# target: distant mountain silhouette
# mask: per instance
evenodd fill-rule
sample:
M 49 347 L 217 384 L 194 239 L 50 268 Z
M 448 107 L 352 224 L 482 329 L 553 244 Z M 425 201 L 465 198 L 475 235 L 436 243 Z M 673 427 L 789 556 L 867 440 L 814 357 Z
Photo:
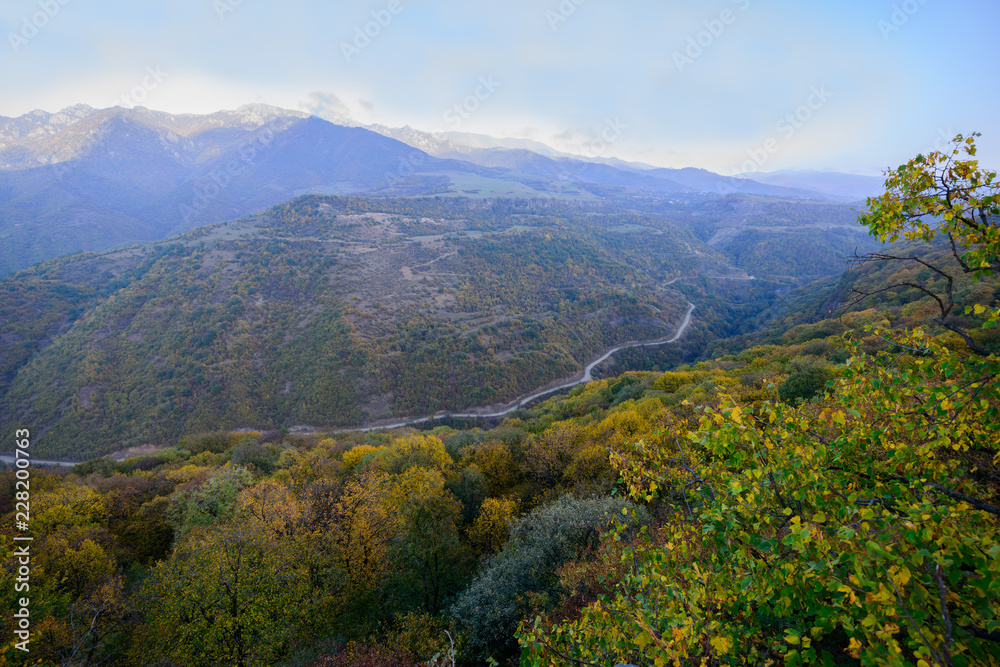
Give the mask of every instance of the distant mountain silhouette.
M 0 276 L 57 256 L 80 251 L 96 251 L 164 238 L 204 224 L 241 217 L 304 194 L 439 195 L 599 198 L 698 193 L 713 195 L 740 193 L 823 200 L 818 192 L 725 177 L 700 169 L 644 169 L 618 161 L 617 166 L 575 158 L 542 155 L 522 148 L 480 148 L 461 145 L 464 134 L 442 139 L 408 128 L 398 131 L 341 126 L 301 113 L 257 104 L 206 115 L 170 114 L 140 108 L 95 109 L 81 104 L 53 114 L 37 110 L 14 119 L 0 119 L 0 238 L 19 251 L 0 257 Z M 491 138 L 472 135 L 481 146 Z M 396 133 L 410 143 L 384 135 Z M 515 140 L 493 140 L 499 145 Z

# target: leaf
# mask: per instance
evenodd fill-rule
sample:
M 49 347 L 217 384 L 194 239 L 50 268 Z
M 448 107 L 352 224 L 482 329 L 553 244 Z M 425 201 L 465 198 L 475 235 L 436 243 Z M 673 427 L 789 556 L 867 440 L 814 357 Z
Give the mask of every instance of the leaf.
M 733 640 L 726 636 L 716 636 L 712 638 L 711 643 L 718 654 L 723 655 L 728 654 L 733 645 Z

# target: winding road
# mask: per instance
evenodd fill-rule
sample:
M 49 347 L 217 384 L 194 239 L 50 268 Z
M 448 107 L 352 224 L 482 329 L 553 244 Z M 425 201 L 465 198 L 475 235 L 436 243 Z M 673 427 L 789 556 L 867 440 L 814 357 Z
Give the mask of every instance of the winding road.
M 639 347 L 653 347 L 673 343 L 681 337 L 690 324 L 695 305 L 688 301 L 688 307 L 680 325 L 671 337 L 659 340 L 644 342 L 629 342 L 616 346 L 588 364 L 579 378 L 571 380 L 548 389 L 537 391 L 519 399 L 501 410 L 493 411 L 484 408 L 469 412 L 459 413 L 444 412 L 432 415 L 372 426 L 337 429 L 323 429 L 322 432 L 333 433 L 367 432 L 383 430 L 392 430 L 429 422 L 444 418 L 491 418 L 502 417 L 542 397 L 593 381 L 592 370 L 621 350 Z M 80 462 L 38 460 L 33 458 L 32 463 L 38 465 L 73 466 Z M 15 458 L 11 456 L 0 456 L 0 461 L 13 464 Z
M 690 324 L 695 305 L 689 302 L 687 310 L 676 332 L 670 338 L 646 342 L 627 342 L 609 350 L 586 366 L 581 377 L 564 383 L 552 388 L 535 392 L 518 400 L 504 409 L 491 412 L 484 409 L 471 412 L 459 413 L 447 412 L 374 426 L 330 430 L 331 433 L 366 432 L 397 429 L 448 417 L 457 418 L 492 418 L 504 416 L 542 397 L 582 384 L 593 381 L 592 370 L 620 350 L 638 347 L 653 347 L 672 343 L 679 339 Z

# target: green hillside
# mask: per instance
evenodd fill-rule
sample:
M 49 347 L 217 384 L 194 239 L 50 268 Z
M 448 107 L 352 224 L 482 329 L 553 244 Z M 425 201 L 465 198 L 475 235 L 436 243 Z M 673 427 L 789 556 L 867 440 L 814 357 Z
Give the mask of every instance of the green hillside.
M 32 423 L 39 431 L 38 453 L 77 458 L 143 444 L 164 444 L 186 433 L 222 428 L 354 425 L 400 415 L 413 415 L 502 403 L 579 371 L 584 363 L 614 343 L 663 337 L 674 331 L 685 308 L 685 296 L 665 284 L 669 278 L 725 269 L 725 260 L 673 226 L 651 215 L 505 202 L 378 201 L 307 197 L 250 219 L 201 229 L 166 243 L 56 260 L 6 280 L 0 290 L 5 317 L 3 424 Z

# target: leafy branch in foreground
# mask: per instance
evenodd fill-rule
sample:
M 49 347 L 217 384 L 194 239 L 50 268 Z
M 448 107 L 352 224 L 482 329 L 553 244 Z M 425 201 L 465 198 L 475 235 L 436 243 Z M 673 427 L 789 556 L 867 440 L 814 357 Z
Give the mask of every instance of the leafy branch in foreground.
M 852 289 L 856 297 L 850 305 L 856 304 L 868 296 L 904 287 L 915 289 L 934 299 L 938 307 L 936 322 L 961 336 L 968 348 L 976 354 L 987 356 L 991 353 L 972 337 L 967 326 L 955 317 L 956 270 L 977 280 L 1000 277 L 1000 184 L 995 173 L 978 168 L 975 139 L 980 134 L 974 133 L 968 137 L 957 135 L 951 152 L 932 152 L 925 156 L 919 155 L 894 171 L 887 172 L 884 195 L 868 199 L 869 211 L 858 217 L 881 242 L 897 242 L 901 237 L 909 240 L 931 242 L 939 235 L 947 237 L 956 268 L 934 263 L 919 255 L 905 256 L 882 252 L 872 252 L 850 258 L 855 265 L 873 262 L 911 262 L 922 266 L 946 282 L 942 287 L 905 280 L 869 290 Z M 982 304 L 966 308 L 966 314 L 982 315 L 986 308 Z M 995 309 L 988 317 L 987 325 L 996 324 L 998 313 Z M 961 159 L 963 153 L 970 159 Z

